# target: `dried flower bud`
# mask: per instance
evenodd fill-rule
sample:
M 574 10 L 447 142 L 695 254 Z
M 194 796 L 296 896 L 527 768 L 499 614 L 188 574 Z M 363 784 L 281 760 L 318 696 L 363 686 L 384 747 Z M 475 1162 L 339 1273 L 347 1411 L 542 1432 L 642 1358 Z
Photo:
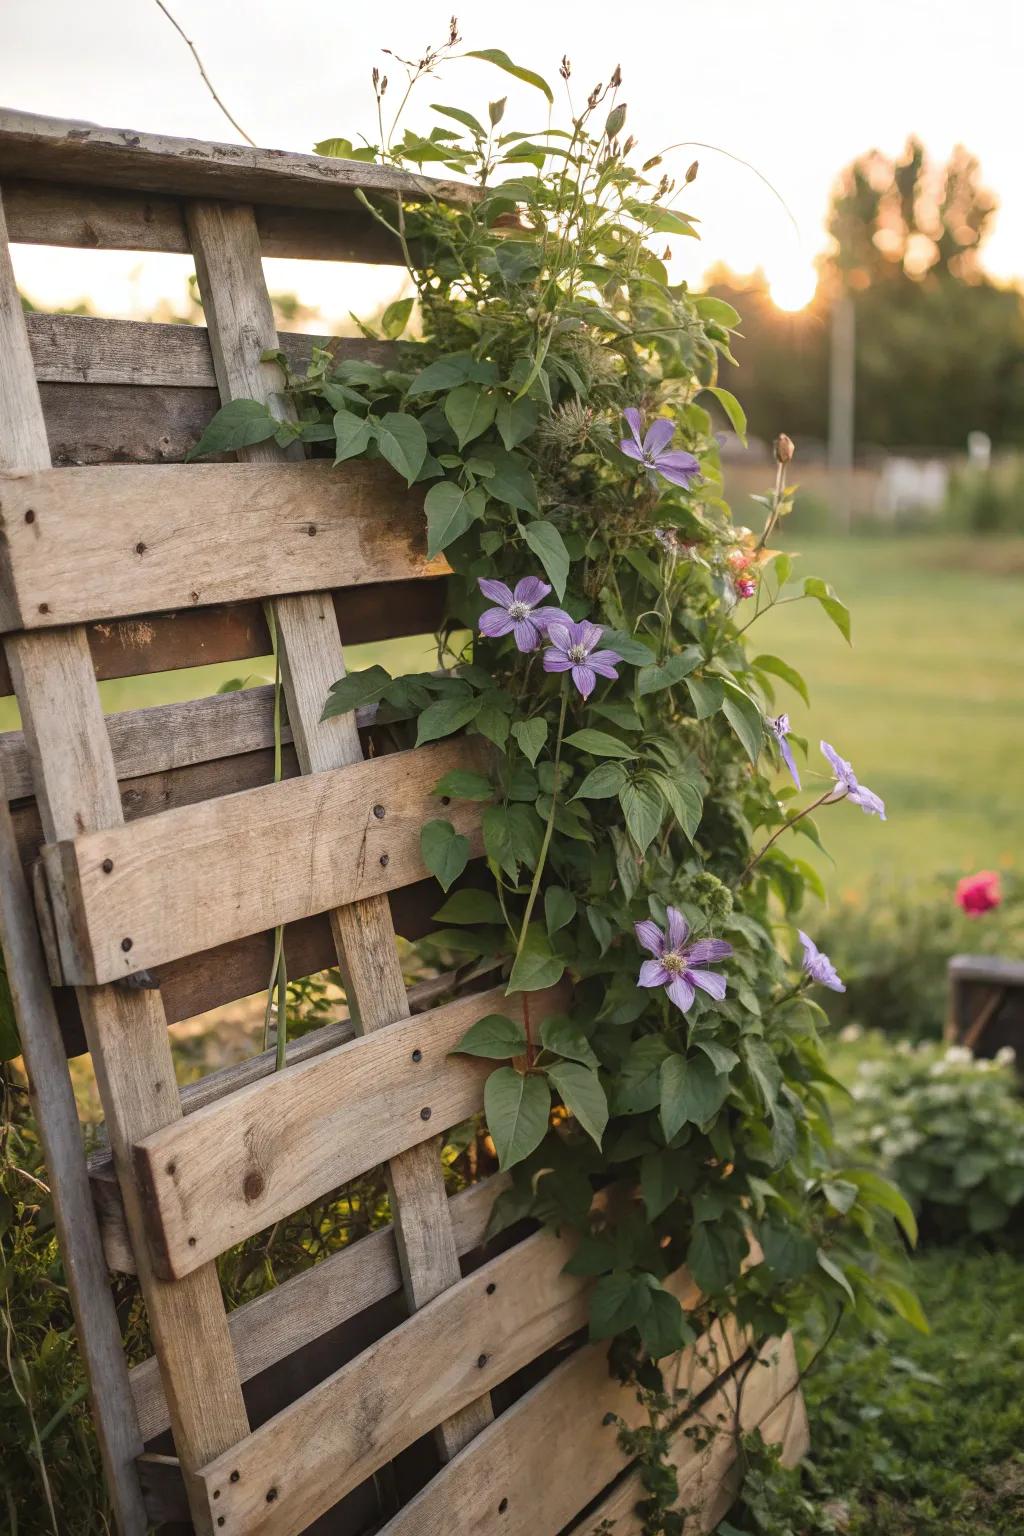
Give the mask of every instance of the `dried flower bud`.
M 689 184 L 693 182 L 698 174 L 699 166 L 699 161 L 694 160 L 687 169 L 685 176 L 685 183 Z
M 386 92 L 388 85 L 388 78 L 385 74 L 380 81 L 379 94 L 382 98 Z
M 587 106 L 589 110 L 593 110 L 599 102 L 602 89 L 602 83 L 598 82 L 588 98 Z
M 571 62 L 567 55 L 563 55 L 559 71 L 560 75 L 563 80 L 568 81 L 571 74 Z
M 379 84 L 380 76 L 378 68 L 375 66 L 372 70 L 372 83 L 376 92 L 376 90 Z
M 455 46 L 460 40 L 458 33 L 458 25 L 456 16 L 450 17 L 450 23 L 449 46 Z
M 785 434 L 780 434 L 775 440 L 773 445 L 776 461 L 780 464 L 786 464 L 791 461 L 795 453 L 795 446 L 792 440 Z
M 655 195 L 658 200 L 666 195 L 669 187 L 669 179 L 667 175 L 663 175 L 660 180 Z
M 488 110 L 489 114 L 489 120 L 492 126 L 497 126 L 503 118 L 506 106 L 507 98 L 502 98 L 489 104 Z
M 642 171 L 646 172 L 661 164 L 662 157 L 660 155 L 656 155 L 645 162 L 642 166 Z
M 671 247 L 667 245 L 661 258 L 663 262 L 669 262 L 672 258 L 672 252 Z
M 627 138 L 622 147 L 622 153 L 624 156 L 629 154 L 636 145 L 636 139 L 631 135 L 627 137 Z
M 605 134 L 609 141 L 618 135 L 625 123 L 627 108 L 625 103 L 615 106 L 608 116 L 605 126 Z
M 613 89 L 618 89 L 622 83 L 621 67 L 617 63 L 611 77 L 610 84 Z

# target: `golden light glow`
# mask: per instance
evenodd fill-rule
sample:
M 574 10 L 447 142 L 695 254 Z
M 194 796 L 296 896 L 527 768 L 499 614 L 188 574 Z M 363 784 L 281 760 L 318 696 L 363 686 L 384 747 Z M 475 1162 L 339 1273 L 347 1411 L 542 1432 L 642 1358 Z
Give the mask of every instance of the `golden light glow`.
M 817 273 L 807 260 L 795 259 L 791 264 L 771 269 L 768 275 L 770 296 L 776 307 L 787 312 L 796 312 L 806 307 L 814 297 L 817 281 Z

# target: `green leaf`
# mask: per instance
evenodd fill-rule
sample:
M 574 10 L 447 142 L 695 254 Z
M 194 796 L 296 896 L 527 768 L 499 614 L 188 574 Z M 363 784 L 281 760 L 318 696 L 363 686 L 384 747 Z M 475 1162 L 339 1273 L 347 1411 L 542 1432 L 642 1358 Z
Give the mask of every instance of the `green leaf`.
M 594 1341 L 612 1337 L 633 1325 L 636 1309 L 636 1295 L 637 1281 L 632 1274 L 614 1271 L 598 1280 L 591 1295 L 590 1314 L 590 1338 Z
M 467 127 L 476 137 L 486 140 L 487 132 L 477 119 L 471 114 L 459 108 L 435 104 L 431 104 L 432 110 L 451 118 Z
M 390 303 L 385 309 L 381 318 L 381 327 L 386 337 L 392 340 L 397 339 L 406 328 L 414 306 L 414 298 L 410 297 Z
M 453 1053 L 467 1054 L 490 1059 L 507 1059 L 523 1055 L 527 1048 L 527 1040 L 523 1026 L 501 1014 L 491 1014 L 477 1021 L 472 1025 L 453 1049 Z
M 755 1036 L 748 1036 L 741 1041 L 740 1048 L 745 1062 L 769 1113 L 773 1113 L 777 1107 L 779 1092 L 782 1082 L 782 1072 L 774 1053 L 766 1041 Z
M 544 521 L 535 521 L 523 526 L 523 534 L 527 544 L 540 561 L 554 588 L 559 601 L 563 600 L 569 569 L 569 556 L 561 535 L 553 525 Z M 493 482 L 489 482 L 488 490 L 494 495 Z
M 803 587 L 804 595 L 816 599 L 848 643 L 852 644 L 850 615 L 848 609 L 836 596 L 831 586 L 819 578 L 807 577 Z
M 655 1361 L 680 1350 L 686 1342 L 692 1342 L 695 1336 L 684 1318 L 681 1305 L 677 1297 L 659 1283 L 649 1286 L 647 1307 L 638 1325 L 643 1346 Z
M 487 480 L 486 487 L 488 496 L 525 513 L 536 514 L 538 509 L 536 486 L 525 457 L 509 452 L 495 443 L 485 442 L 477 445 L 474 450 L 474 455 L 490 466 L 494 472 Z
M 437 921 L 460 924 L 504 924 L 504 916 L 499 902 L 493 893 L 473 888 L 460 890 L 450 897 L 433 917 Z
M 432 363 L 416 374 L 406 391 L 406 398 L 412 398 L 423 394 L 440 392 L 454 388 L 461 384 L 474 379 L 478 382 L 493 382 L 496 377 L 496 371 L 491 364 L 478 362 L 470 353 L 453 353 Z
M 704 1125 L 718 1113 L 731 1089 L 728 1075 L 717 1073 L 713 1064 L 703 1055 L 690 1059 L 672 1053 L 662 1062 L 660 1078 L 660 1116 L 665 1139 L 670 1142 L 685 1123 Z
M 702 1292 L 712 1296 L 722 1293 L 739 1277 L 741 1259 L 740 1244 L 742 1240 L 741 1235 L 733 1229 L 720 1224 L 702 1222 L 696 1226 L 687 1252 L 686 1263 Z
M 493 798 L 494 789 L 489 779 L 484 775 L 463 769 L 454 769 L 443 775 L 431 792 L 433 796 L 472 801 L 487 801 Z
M 634 1042 L 630 1047 L 619 1071 L 614 1091 L 613 1112 L 617 1114 L 637 1113 L 657 1108 L 661 1098 L 660 1071 L 662 1063 L 669 1054 L 669 1047 L 661 1036 L 647 1035 Z
M 226 452 L 265 441 L 274 436 L 280 424 L 264 403 L 249 399 L 235 399 L 222 406 L 205 429 L 198 443 L 187 452 L 186 463 L 207 454 Z
M 476 729 L 496 746 L 503 750 L 509 734 L 509 722 L 507 712 L 501 707 L 505 696 L 492 693 L 483 695 L 480 704 L 480 709 L 475 721 Z
M 429 558 L 434 558 L 461 536 L 473 522 L 483 516 L 486 505 L 485 492 L 479 488 L 468 490 L 453 481 L 443 480 L 431 486 L 425 497 L 424 504 L 427 520 L 427 552 Z
M 534 765 L 547 737 L 548 731 L 547 722 L 539 717 L 530 720 L 517 722 L 512 728 L 511 733 L 526 758 Z
M 520 991 L 536 991 L 552 986 L 560 980 L 565 968 L 564 962 L 553 952 L 547 932 L 538 923 L 531 923 L 527 931 L 525 942 L 513 965 L 505 995 Z
M 514 399 L 504 395 L 498 401 L 495 417 L 496 426 L 505 448 L 511 451 L 530 436 L 535 428 L 538 416 L 538 408 L 535 402 L 528 398 Z
M 620 656 L 625 663 L 642 667 L 654 663 L 656 659 L 654 649 L 628 632 L 605 628 L 602 639 L 602 646 L 612 649 Z
M 422 468 L 428 452 L 428 442 L 423 428 L 418 419 L 406 413 L 388 412 L 373 428 L 381 454 L 394 469 L 411 485 Z
M 596 1071 L 575 1061 L 567 1061 L 547 1068 L 547 1075 L 564 1103 L 599 1148 L 608 1120 L 608 1106 L 606 1096 Z
M 702 720 L 714 715 L 722 706 L 724 699 L 724 686 L 720 679 L 712 677 L 694 678 L 688 677 L 685 681 L 693 703 L 697 719 Z
M 761 1223 L 757 1233 L 767 1267 L 783 1281 L 795 1280 L 810 1272 L 817 1261 L 817 1244 L 813 1238 L 791 1226 L 783 1226 L 772 1223 Z
M 644 853 L 661 829 L 665 809 L 663 797 L 656 786 L 641 779 L 624 785 L 618 796 L 629 832 L 640 852 Z
M 553 105 L 553 97 L 550 87 L 540 75 L 513 62 L 505 51 L 499 49 L 472 50 L 465 56 L 483 60 L 489 62 L 522 81 L 533 86 L 544 94 L 549 103 Z
M 550 1105 L 550 1089 L 545 1077 L 538 1074 L 523 1075 L 507 1065 L 494 1071 L 487 1078 L 484 1094 L 485 1117 L 498 1157 L 500 1169 L 506 1170 L 529 1156 L 543 1140 L 548 1128 Z
M 599 1064 L 591 1046 L 579 1025 L 566 1015 L 549 1015 L 541 1024 L 541 1040 L 545 1049 L 596 1070 Z
M 755 702 L 744 691 L 734 684 L 725 681 L 724 686 L 725 694 L 722 710 L 752 762 L 756 764 L 764 743 L 764 730 L 763 717 Z
M 736 1052 L 714 1040 L 706 1039 L 697 1036 L 692 1038 L 692 1044 L 703 1051 L 711 1063 L 716 1073 L 721 1074 L 727 1074 L 733 1067 L 739 1063 L 739 1058 Z M 442 914 L 436 914 L 439 918 Z
M 451 823 L 441 818 L 425 824 L 421 832 L 421 852 L 424 863 L 446 892 L 464 870 L 469 859 L 470 843 L 468 838 L 456 832 Z
M 672 1154 L 660 1148 L 656 1151 L 646 1154 L 641 1158 L 640 1185 L 648 1219 L 653 1222 L 668 1206 L 679 1192 L 679 1182 Z
M 553 934 L 568 924 L 576 914 L 577 904 L 575 896 L 565 888 L 557 886 L 549 886 L 545 892 L 544 900 L 546 924 L 549 934 Z
M 472 695 L 468 697 L 455 696 L 442 698 L 423 711 L 418 720 L 416 745 L 420 746 L 427 742 L 445 737 L 460 729 L 475 718 L 480 703 L 479 696 Z
M 687 837 L 692 841 L 696 835 L 703 815 L 703 800 L 697 786 L 687 781 L 680 781 L 660 773 L 653 773 L 649 776 L 657 784 L 677 821 Z
M 333 428 L 336 442 L 335 465 L 365 452 L 373 436 L 371 424 L 365 419 L 342 407 L 334 413 Z
M 746 415 L 740 403 L 731 392 L 720 386 L 705 386 L 705 391 L 713 395 L 722 407 L 733 429 L 742 442 L 746 446 L 747 422 Z
M 612 798 L 619 794 L 629 781 L 627 773 L 619 761 L 601 763 L 588 773 L 572 799 L 595 799 Z
M 918 1228 L 913 1210 L 900 1190 L 893 1184 L 872 1170 L 844 1170 L 843 1177 L 856 1184 L 864 1201 L 879 1207 L 893 1216 L 903 1230 L 910 1244 L 916 1247 L 918 1240 Z
M 740 322 L 741 317 L 734 307 L 725 301 L 713 296 L 703 295 L 697 297 L 694 301 L 694 307 L 703 320 L 711 320 L 729 329 L 736 327 Z
M 507 808 L 499 804 L 485 807 L 482 817 L 482 827 L 485 851 L 488 857 L 515 882 L 518 874 L 518 857 L 514 846 Z
M 878 1282 L 878 1289 L 900 1317 L 922 1334 L 929 1334 L 931 1329 L 918 1297 L 911 1288 L 892 1278 L 885 1278 Z
M 465 383 L 452 390 L 446 397 L 444 404 L 444 413 L 456 436 L 460 449 L 484 432 L 494 420 L 496 406 L 493 394 L 487 393 L 477 383 Z
M 376 157 L 376 150 L 371 146 L 363 146 L 355 147 L 348 138 L 335 137 L 326 139 L 315 144 L 314 149 L 317 154 L 328 157 L 372 163 Z
M 664 663 L 645 666 L 638 672 L 637 685 L 637 693 L 640 698 L 677 684 L 697 667 L 702 659 L 701 653 L 697 647 L 691 647 L 685 651 L 667 658 Z
M 349 713 L 361 706 L 377 702 L 392 683 L 389 673 L 377 664 L 363 670 L 350 673 L 332 685 L 320 719 L 326 720 Z
M 565 743 L 593 756 L 628 760 L 636 757 L 636 750 L 610 734 L 594 728 L 584 728 L 566 736 Z
M 809 707 L 810 701 L 807 686 L 802 676 L 788 664 L 774 655 L 762 654 L 755 658 L 751 664 L 754 670 L 758 670 L 778 677 L 794 689 Z
M 824 1250 L 819 1248 L 817 1255 L 817 1262 L 820 1267 L 846 1294 L 851 1303 L 855 1305 L 855 1298 L 853 1290 L 847 1277 L 842 1268 L 826 1254 Z

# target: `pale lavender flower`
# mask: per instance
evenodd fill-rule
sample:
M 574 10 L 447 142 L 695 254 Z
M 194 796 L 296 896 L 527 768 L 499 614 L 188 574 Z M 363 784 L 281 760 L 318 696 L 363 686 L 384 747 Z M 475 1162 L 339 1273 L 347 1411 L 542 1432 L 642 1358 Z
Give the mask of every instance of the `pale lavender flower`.
M 623 658 L 612 649 L 595 649 L 604 634 L 601 626 L 585 621 L 575 623 L 563 615 L 561 619 L 550 621 L 547 630 L 548 648 L 544 651 L 543 664 L 544 670 L 551 673 L 571 671 L 573 682 L 585 700 L 595 688 L 598 676 L 613 679 L 619 677 L 615 667 Z
M 798 790 L 802 787 L 799 775 L 788 739 L 790 723 L 788 714 L 784 713 L 774 718 L 769 717 L 767 723 L 777 742 L 782 759 Z
M 668 446 L 675 433 L 675 426 L 665 418 L 655 418 L 643 437 L 643 419 L 638 408 L 630 407 L 623 411 L 623 417 L 629 427 L 631 436 L 619 443 L 621 451 L 650 471 L 658 473 L 672 484 L 687 488 L 700 476 L 700 464 L 695 456 L 685 450 L 669 450 Z
M 670 999 L 684 1014 L 692 1007 L 698 987 L 720 1002 L 726 995 L 726 978 L 702 966 L 726 959 L 733 954 L 733 947 L 724 940 L 701 940 L 687 946 L 689 926 L 681 912 L 671 906 L 667 908 L 667 935 L 650 919 L 635 923 L 635 934 L 640 945 L 655 957 L 642 963 L 637 985 L 644 988 L 664 987 Z
M 798 933 L 803 949 L 803 968 L 813 981 L 837 992 L 845 992 L 845 986 L 827 955 L 820 951 L 807 934 L 798 929 Z
M 845 798 L 862 808 L 866 814 L 877 814 L 883 821 L 886 819 L 884 802 L 868 788 L 860 784 L 849 762 L 841 758 L 830 744 L 822 740 L 820 744 L 821 750 L 832 767 L 836 782 L 836 789 L 829 797 L 830 802 Z
M 520 579 L 513 592 L 504 582 L 479 577 L 478 586 L 483 595 L 497 605 L 484 611 L 479 622 L 480 632 L 488 638 L 499 638 L 513 632 L 518 651 L 526 653 L 535 650 L 546 632 L 548 624 L 554 621 L 571 622 L 562 609 L 538 606 L 551 590 L 551 586 L 533 576 Z

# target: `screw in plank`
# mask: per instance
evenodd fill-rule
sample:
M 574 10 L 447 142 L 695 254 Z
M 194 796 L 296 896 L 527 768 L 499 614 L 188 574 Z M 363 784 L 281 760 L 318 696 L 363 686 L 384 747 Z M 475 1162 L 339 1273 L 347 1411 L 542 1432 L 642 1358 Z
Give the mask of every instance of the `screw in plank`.
M 121 949 L 127 953 L 133 946 L 133 940 L 129 937 L 124 937 L 121 942 Z
M 308 526 L 307 532 L 310 537 L 315 536 L 317 532 L 317 528 L 313 523 Z
M 143 555 L 146 551 L 147 547 L 145 543 L 140 541 L 136 544 L 135 549 L 136 554 Z
M 272 1503 L 278 1498 L 278 1491 L 275 1487 L 271 1487 L 266 1494 L 266 1503 Z
M 36 516 L 35 510 L 31 508 L 25 511 L 24 518 L 25 522 L 29 524 L 34 523 Z
M 45 602 L 41 602 L 38 606 L 39 613 L 46 614 L 50 612 L 49 604 Z
M 382 868 L 386 868 L 390 861 L 390 857 L 386 852 L 379 857 L 379 863 Z
M 498 1508 L 498 1512 L 503 1515 L 508 1509 L 509 1505 L 509 1501 L 507 1497 L 503 1497 L 499 1503 Z
M 410 1055 L 413 1062 L 418 1063 L 422 1060 L 422 1050 L 419 1048 L 415 1048 Z
M 166 1175 L 173 1177 L 176 1172 L 176 1163 L 172 1162 L 166 1165 Z
M 378 804 L 373 807 L 373 814 L 376 819 L 380 820 L 384 819 L 386 813 L 385 808 L 383 805 Z
M 495 1282 L 490 1282 L 486 1287 L 486 1294 L 493 1295 L 496 1291 L 497 1287 Z
M 481 1369 L 487 1364 L 488 1357 L 485 1353 L 481 1353 L 477 1359 L 477 1366 Z
M 108 857 L 103 860 L 101 867 L 103 872 L 109 874 L 114 869 L 113 860 Z
M 432 1110 L 428 1107 L 423 1107 L 420 1112 L 420 1118 L 424 1121 L 428 1121 L 431 1117 Z
M 237 1483 L 240 1479 L 240 1474 L 238 1470 L 233 1470 L 230 1475 L 229 1480 L 232 1483 Z

